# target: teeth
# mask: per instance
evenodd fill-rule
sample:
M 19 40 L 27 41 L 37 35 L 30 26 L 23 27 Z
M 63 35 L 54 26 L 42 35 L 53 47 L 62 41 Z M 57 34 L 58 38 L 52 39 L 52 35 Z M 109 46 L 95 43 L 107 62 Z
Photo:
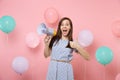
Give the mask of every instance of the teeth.
M 68 30 L 63 30 L 63 32 L 66 32 Z

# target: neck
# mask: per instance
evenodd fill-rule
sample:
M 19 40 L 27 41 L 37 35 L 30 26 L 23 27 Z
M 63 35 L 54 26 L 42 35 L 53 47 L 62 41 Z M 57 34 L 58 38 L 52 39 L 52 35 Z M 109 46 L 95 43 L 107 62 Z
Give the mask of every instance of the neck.
M 68 37 L 62 36 L 62 38 L 60 39 L 67 40 L 68 40 Z

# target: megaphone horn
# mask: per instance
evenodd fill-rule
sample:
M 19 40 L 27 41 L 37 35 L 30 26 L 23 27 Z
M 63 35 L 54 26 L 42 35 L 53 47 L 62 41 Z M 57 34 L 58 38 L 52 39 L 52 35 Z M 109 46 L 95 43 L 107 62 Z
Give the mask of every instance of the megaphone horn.
M 37 31 L 37 33 L 40 35 L 45 34 L 47 30 L 47 28 L 45 24 L 43 23 L 42 23 L 38 26 Z
M 38 27 L 37 31 L 39 35 L 40 33 L 40 35 L 43 34 L 51 35 L 55 36 L 56 34 L 56 33 L 55 29 L 51 28 L 47 28 L 45 24 L 43 23 L 41 23 Z

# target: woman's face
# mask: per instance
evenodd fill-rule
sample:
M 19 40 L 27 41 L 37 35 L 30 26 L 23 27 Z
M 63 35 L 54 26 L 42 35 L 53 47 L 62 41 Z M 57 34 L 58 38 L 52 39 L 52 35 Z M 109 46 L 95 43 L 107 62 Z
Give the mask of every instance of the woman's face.
M 63 20 L 60 27 L 62 34 L 62 36 L 68 37 L 67 36 L 71 28 L 69 20 Z

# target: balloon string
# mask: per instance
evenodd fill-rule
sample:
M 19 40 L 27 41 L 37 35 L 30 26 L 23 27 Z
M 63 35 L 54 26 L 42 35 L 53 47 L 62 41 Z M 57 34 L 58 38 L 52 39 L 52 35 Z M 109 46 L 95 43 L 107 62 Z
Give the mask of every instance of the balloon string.
M 8 35 L 7 33 L 6 41 L 6 45 L 8 45 Z
M 104 80 L 107 80 L 106 73 L 106 66 L 104 66 Z
M 22 75 L 23 74 L 19 74 L 19 79 L 17 80 L 23 80 Z
M 77 66 L 78 66 L 78 75 L 80 71 L 79 67 L 80 69 L 79 64 L 79 62 Z M 79 76 L 78 79 L 80 79 Z
M 117 74 L 119 74 L 119 58 L 120 56 L 117 56 L 117 62 L 116 66 L 117 64 L 116 71 L 117 69 Z M 120 38 L 116 38 L 117 42 L 119 42 L 120 44 Z
M 84 61 L 84 80 L 86 80 L 86 63 Z
M 32 73 L 31 77 L 32 75 L 32 80 L 34 80 L 33 77 L 33 71 Z
M 8 53 L 9 52 L 8 48 L 9 50 L 8 45 L 8 33 L 6 36 L 6 50 L 7 48 L 6 53 Z
M 32 74 L 31 73 L 32 80 L 34 80 L 33 77 L 33 71 L 31 72 Z M 33 50 L 35 49 L 31 48 L 32 53 L 35 51 Z M 33 68 L 34 70 L 34 66 L 33 64 Z
M 118 68 L 118 57 L 117 59 L 117 69 L 116 67 L 117 73 L 119 73 Z
M 33 80 L 33 72 L 32 70 L 31 75 L 32 80 Z M 33 68 L 34 70 L 34 67 Z
M 117 59 L 117 73 L 119 73 L 119 58 L 120 56 L 118 56 Z

